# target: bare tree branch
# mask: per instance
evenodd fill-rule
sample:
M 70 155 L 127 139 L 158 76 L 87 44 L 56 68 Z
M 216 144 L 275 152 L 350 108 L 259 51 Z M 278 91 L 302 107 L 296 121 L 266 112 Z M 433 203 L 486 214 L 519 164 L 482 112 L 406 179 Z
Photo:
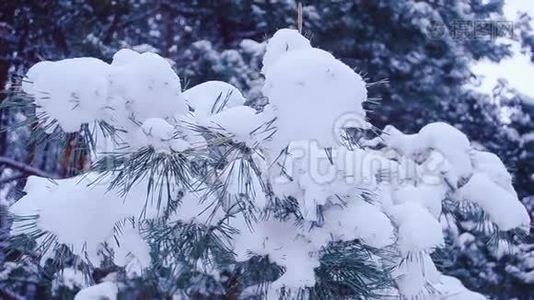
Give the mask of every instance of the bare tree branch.
M 3 164 L 24 174 L 32 175 L 36 175 L 41 177 L 52 178 L 58 178 L 58 176 L 51 174 L 48 173 L 44 171 L 34 167 L 12 159 L 7 157 L 4 157 L 0 156 L 0 165 L 2 165 Z

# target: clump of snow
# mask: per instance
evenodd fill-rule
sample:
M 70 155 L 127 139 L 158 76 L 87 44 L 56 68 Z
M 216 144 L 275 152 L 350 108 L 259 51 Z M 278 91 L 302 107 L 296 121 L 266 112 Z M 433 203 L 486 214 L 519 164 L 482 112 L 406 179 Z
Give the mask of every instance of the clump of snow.
M 117 284 L 109 281 L 106 281 L 101 283 L 91 286 L 81 290 L 75 295 L 74 300 L 101 300 L 99 299 L 117 300 L 118 288 Z
M 222 111 L 226 109 L 238 106 L 242 106 L 246 100 L 238 89 L 232 85 L 221 81 L 207 81 L 184 91 L 183 96 L 189 105 L 193 108 L 195 117 L 201 119 L 203 119 L 211 115 Z
M 279 264 L 285 267 L 285 273 L 272 284 L 278 287 L 286 286 L 292 288 L 297 288 L 305 286 L 313 286 L 315 283 L 315 277 L 314 268 L 319 267 L 319 259 L 317 255 L 317 250 L 305 236 L 300 235 L 294 226 L 288 222 L 284 222 L 273 219 L 262 221 L 255 223 L 253 231 L 247 227 L 242 219 L 236 219 L 232 222 L 238 228 L 242 228 L 234 241 L 234 251 L 237 255 L 238 261 L 245 261 L 252 255 L 264 255 L 268 256 L 270 260 Z
M 74 253 L 87 258 L 94 263 L 100 262 L 102 258 L 99 253 L 102 248 L 102 244 L 113 238 L 115 225 L 126 218 L 143 216 L 147 218 L 156 218 L 164 207 L 158 207 L 156 199 L 147 199 L 146 190 L 146 182 L 142 180 L 133 186 L 126 198 L 117 191 L 108 191 L 108 182 L 104 181 L 96 182 L 98 174 L 86 174 L 86 175 L 65 179 L 57 180 L 53 182 L 48 179 L 33 176 L 29 177 L 25 189 L 26 195 L 10 207 L 10 212 L 16 215 L 23 216 L 39 215 L 35 225 L 38 229 L 55 235 L 59 243 L 69 246 Z M 12 234 L 23 234 L 35 230 L 30 221 L 15 224 L 12 228 Z M 43 253 L 43 259 L 47 258 L 51 253 Z M 44 199 L 42 195 L 48 195 Z M 47 238 L 44 235 L 41 239 Z
M 211 225 L 215 224 L 224 218 L 225 214 L 223 210 L 215 205 L 214 205 L 217 200 L 213 197 L 205 197 L 201 191 L 190 191 L 185 193 L 181 199 L 177 210 L 171 215 L 170 220 L 173 221 L 179 221 L 185 223 L 193 223 L 203 225 Z
M 254 56 L 260 55 L 265 52 L 266 48 L 266 44 L 264 43 L 260 43 L 256 41 L 248 39 L 243 39 L 239 44 L 241 49 L 246 53 L 250 54 Z
M 380 139 L 376 139 L 368 143 L 372 148 L 382 143 L 387 146 L 381 150 L 385 156 L 395 159 L 401 167 L 397 179 L 381 185 L 383 193 L 379 196 L 386 212 L 392 219 L 397 228 L 398 246 L 405 259 L 411 260 L 432 251 L 443 244 L 443 235 L 438 220 L 441 214 L 441 204 L 447 198 L 453 201 L 465 201 L 477 204 L 489 217 L 492 222 L 504 231 L 516 228 L 528 229 L 530 222 L 528 213 L 519 200 L 511 184 L 511 177 L 498 157 L 490 153 L 473 150 L 466 136 L 455 128 L 444 123 L 433 123 L 423 127 L 417 134 L 404 134 L 392 126 L 387 126 Z M 397 278 L 400 294 L 409 297 L 425 296 L 432 300 L 433 295 L 428 295 L 426 284 L 439 289 L 440 283 L 415 268 L 404 268 L 402 275 Z M 457 299 L 465 299 L 477 294 L 463 289 Z
M 144 146 L 150 146 L 160 152 L 171 152 L 169 151 L 181 152 L 194 147 L 187 140 L 188 137 L 183 135 L 179 135 L 176 128 L 163 119 L 159 118 L 150 118 L 145 120 L 141 126 L 137 131 L 136 137 L 131 139 L 130 140 L 129 146 L 135 149 Z
M 116 53 L 111 64 L 92 58 L 81 58 L 67 59 L 54 62 L 44 61 L 33 66 L 27 73 L 27 79 L 23 84 L 23 90 L 34 97 L 34 101 L 38 107 L 38 113 L 47 117 L 41 121 L 46 124 L 56 121 L 64 132 L 74 132 L 79 130 L 82 124 L 97 121 L 105 121 L 118 128 L 129 131 L 135 123 L 131 120 L 142 122 L 149 118 L 170 118 L 176 114 L 184 114 L 188 111 L 187 106 L 182 96 L 179 77 L 175 74 L 170 65 L 165 59 L 156 54 L 148 52 L 141 54 L 128 49 L 123 49 Z M 49 127 L 49 132 L 55 128 Z
M 232 197 L 239 197 L 242 195 L 247 195 L 253 199 L 256 207 L 263 209 L 267 203 L 267 198 L 264 190 L 262 186 L 261 177 L 260 179 L 261 174 L 257 174 L 254 170 L 252 163 L 256 164 L 256 162 L 251 162 L 245 159 L 236 159 L 229 163 L 223 171 L 220 177 L 225 186 L 225 192 Z
M 39 115 L 44 113 L 50 118 L 43 123 L 49 123 L 56 120 L 61 128 L 68 133 L 78 131 L 83 123 L 90 123 L 100 118 L 108 101 L 108 78 L 111 68 L 107 63 L 95 58 L 74 58 L 53 62 L 45 61 L 35 64 L 26 74 L 27 80 L 23 81 L 22 87 L 25 92 L 33 96 Z M 48 129 L 49 132 L 54 131 L 53 127 Z
M 484 300 L 487 298 L 482 295 L 478 293 L 469 290 L 457 279 L 451 276 L 441 275 L 440 278 L 440 283 L 434 286 L 438 291 L 441 296 L 445 299 L 458 300 Z
M 398 164 L 375 153 L 366 151 L 360 149 L 348 150 L 342 147 L 335 148 L 328 151 L 313 141 L 295 141 L 290 143 L 284 156 L 271 170 L 273 192 L 280 197 L 294 197 L 298 201 L 301 212 L 306 220 L 317 221 L 317 206 L 325 204 L 330 201 L 335 203 L 338 196 L 352 196 L 358 193 L 358 189 L 365 190 L 372 190 L 377 189 L 377 176 L 385 170 L 395 170 Z
M 290 143 L 283 159 L 280 159 L 280 165 L 274 164 L 281 169 L 277 172 L 271 172 L 273 178 L 273 189 L 275 193 L 281 197 L 287 197 L 291 196 L 297 199 L 301 213 L 306 220 L 314 221 L 318 219 L 317 212 L 317 205 L 324 205 L 327 201 L 329 196 L 333 196 L 335 191 L 331 185 L 337 178 L 337 171 L 329 160 L 326 151 L 313 141 L 295 141 Z
M 446 189 L 443 185 L 419 185 L 417 186 L 409 184 L 400 185 L 392 194 L 393 200 L 395 204 L 401 204 L 410 202 L 414 202 L 427 209 L 432 214 L 434 218 L 438 218 L 441 214 L 442 204 L 443 199 L 445 199 Z
M 471 154 L 471 158 L 475 171 L 484 173 L 494 182 L 511 193 L 515 195 L 515 191 L 512 185 L 512 177 L 500 159 L 494 154 L 489 152 L 473 150 Z
M 263 93 L 276 109 L 276 121 L 277 133 L 273 138 L 273 146 L 275 150 L 284 149 L 291 141 L 300 140 L 317 140 L 322 147 L 329 147 L 339 144 L 340 140 L 335 131 L 338 121 L 350 114 L 352 123 L 357 122 L 357 127 L 366 127 L 365 114 L 362 104 L 367 98 L 365 83 L 360 76 L 349 67 L 325 51 L 314 48 L 308 48 L 288 52 L 278 59 L 265 74 L 266 78 Z M 299 116 L 299 122 L 295 122 L 295 116 Z
M 391 125 L 386 126 L 382 135 L 385 144 L 392 148 L 409 157 L 416 158 L 423 156 L 431 150 L 440 152 L 446 160 L 441 166 L 442 170 L 454 185 L 461 177 L 468 176 L 472 171 L 472 166 L 469 155 L 471 147 L 469 141 L 465 135 L 455 128 L 448 124 L 440 122 L 425 125 L 417 134 L 404 134 Z
M 126 268 L 124 269 L 128 277 L 134 277 L 142 275 L 143 270 L 147 268 L 151 265 L 150 249 L 146 241 L 142 238 L 137 230 L 131 226 L 122 231 L 115 243 L 112 243 L 113 255 L 114 260 L 113 261 L 115 265 Z
M 124 107 L 116 107 L 122 111 L 125 109 L 137 120 L 141 122 L 149 118 L 162 118 L 171 117 L 175 114 L 180 113 L 186 113 L 188 109 L 182 96 L 180 80 L 167 61 L 157 54 L 148 52 L 141 54 L 131 50 L 123 49 L 116 53 L 111 64 L 112 68 L 109 77 L 109 90 L 113 108 L 124 104 Z
M 501 230 L 506 231 L 515 228 L 522 228 L 528 231 L 530 224 L 530 217 L 525 208 L 517 198 L 516 193 L 511 193 L 506 189 L 494 183 L 486 173 L 475 173 L 463 187 L 458 190 L 459 197 L 464 200 L 473 202 L 480 206 L 489 216 L 490 218 Z
M 439 283 L 440 273 L 436 268 L 429 254 L 427 253 L 422 253 L 417 256 L 410 257 L 401 262 L 395 272 L 397 276 L 396 281 L 400 294 L 404 297 L 409 298 L 415 298 L 432 299 L 432 292 L 428 290 L 428 287 Z
M 174 132 L 174 127 L 168 123 L 164 119 L 158 118 L 151 118 L 144 121 L 141 127 L 143 133 L 147 136 L 152 137 L 159 142 L 167 141 L 172 139 Z
M 312 48 L 309 40 L 300 34 L 297 30 L 291 29 L 281 29 L 276 32 L 268 41 L 262 63 L 263 64 L 262 71 L 263 74 L 266 74 L 271 67 L 276 63 L 278 59 L 288 52 L 294 50 Z
M 442 228 L 439 222 L 429 211 L 418 204 L 413 202 L 407 202 L 402 204 L 396 205 L 391 209 L 393 219 L 398 228 L 398 232 L 399 242 L 398 240 L 399 250 L 405 255 L 425 251 L 429 251 L 440 246 L 444 243 Z
M 325 218 L 324 230 L 328 230 L 329 236 L 333 235 L 336 239 L 349 241 L 350 240 L 359 239 L 365 244 L 377 248 L 383 248 L 394 243 L 394 228 L 389 218 L 376 206 L 359 199 L 354 199 L 345 206 L 334 206 L 326 210 L 324 214 Z
M 231 137 L 236 142 L 243 142 L 248 146 L 252 148 L 263 141 L 267 136 L 266 132 L 262 131 L 261 128 L 267 121 L 268 115 L 263 113 L 259 113 L 253 108 L 246 106 L 235 106 L 213 115 L 199 122 L 199 124 L 209 127 L 215 130 L 222 131 Z
M 393 243 L 393 226 L 387 217 L 378 207 L 357 199 L 350 199 L 345 208 L 338 206 L 333 206 L 326 208 L 324 224 L 311 230 L 304 228 L 295 227 L 292 221 L 282 221 L 274 219 L 262 220 L 254 224 L 253 229 L 249 229 L 242 218 L 232 219 L 232 225 L 240 229 L 240 233 L 233 239 L 235 253 L 239 261 L 247 260 L 251 255 L 261 255 L 268 256 L 270 260 L 284 267 L 285 271 L 284 275 L 275 281 L 273 285 L 278 288 L 283 286 L 291 288 L 297 288 L 305 286 L 312 286 L 316 283 L 314 269 L 319 266 L 320 251 L 331 241 L 349 241 L 360 238 L 364 243 L 373 247 L 385 247 Z

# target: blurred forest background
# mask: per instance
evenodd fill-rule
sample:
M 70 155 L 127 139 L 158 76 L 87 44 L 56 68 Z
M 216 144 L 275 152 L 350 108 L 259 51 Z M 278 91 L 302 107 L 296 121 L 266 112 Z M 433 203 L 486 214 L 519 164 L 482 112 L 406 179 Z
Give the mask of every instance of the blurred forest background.
M 496 153 L 505 163 L 514 178 L 514 187 L 534 218 L 534 99 L 518 91 L 503 79 L 499 81 L 489 94 L 474 88 L 479 80 L 472 72 L 472 65 L 478 61 L 487 60 L 498 62 L 513 55 L 508 38 L 513 38 L 534 63 L 534 34 L 530 26 L 531 18 L 526 14 L 518 14 L 515 20 L 504 19 L 503 10 L 504 0 L 359 0 L 343 1 L 305 0 L 303 4 L 304 33 L 311 39 L 313 45 L 328 50 L 366 77 L 368 82 L 380 82 L 369 89 L 372 100 L 367 104 L 372 123 L 380 128 L 389 123 L 406 132 L 416 132 L 424 124 L 435 121 L 445 121 L 460 129 L 480 148 Z M 115 51 L 122 48 L 131 48 L 138 51 L 154 51 L 171 60 L 185 88 L 207 80 L 224 80 L 244 91 L 250 105 L 260 105 L 265 101 L 260 92 L 263 80 L 259 72 L 264 48 L 264 40 L 279 28 L 296 26 L 296 2 L 291 0 L 114 0 L 2 0 L 0 4 L 0 86 L 7 90 L 0 95 L 0 102 L 17 95 L 9 91 L 18 84 L 28 67 L 42 60 L 55 60 L 72 57 L 91 56 L 110 61 Z M 474 241 L 473 236 L 485 234 L 469 219 L 473 216 L 465 215 L 453 224 L 447 224 L 449 245 L 437 255 L 441 257 L 440 270 L 457 277 L 469 288 L 497 299 L 533 299 L 534 281 L 534 239 L 532 234 L 523 241 L 512 240 L 505 248 L 482 241 Z M 36 143 L 29 138 L 30 127 L 0 132 L 0 221 L 0 242 L 5 241 L 10 225 L 5 217 L 6 207 L 18 198 L 26 176 L 43 172 L 59 177 L 71 176 L 82 170 L 87 161 L 75 151 L 79 138 L 76 134 L 67 135 L 66 140 Z M 461 37 L 452 33 L 452 25 L 458 20 L 514 21 L 513 35 L 473 37 Z M 24 119 L 23 112 L 11 109 L 0 112 L 0 124 L 3 129 Z M 25 276 L 19 283 L 23 295 L 30 296 L 41 286 L 51 284 L 44 279 L 34 281 Z M 9 297 L 1 294 L 2 287 L 16 279 L 8 278 L 0 265 L 0 298 Z M 11 260 L 2 253 L 0 245 L 0 264 Z M 73 160 L 77 162 L 77 168 L 70 167 Z

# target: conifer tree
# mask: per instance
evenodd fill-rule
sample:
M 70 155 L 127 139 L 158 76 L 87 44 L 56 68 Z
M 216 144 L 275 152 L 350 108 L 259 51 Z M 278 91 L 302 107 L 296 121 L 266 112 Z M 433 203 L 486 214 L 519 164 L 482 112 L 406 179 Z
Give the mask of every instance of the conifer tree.
M 88 57 L 38 62 L 28 71 L 21 86 L 23 95 L 16 104 L 34 111 L 29 121 L 36 123 L 34 138 L 54 139 L 77 133 L 92 161 L 87 171 L 77 176 L 56 180 L 31 176 L 24 187 L 25 196 L 9 208 L 14 217 L 10 248 L 21 264 L 35 265 L 37 277 L 49 276 L 48 284 L 58 298 L 77 290 L 76 299 L 129 297 L 170 298 L 243 298 L 366 299 L 394 296 L 412 299 L 485 299 L 482 295 L 469 291 L 457 279 L 439 273 L 431 254 L 445 243 L 440 217 L 458 211 L 469 213 L 492 231 L 497 243 L 529 230 L 530 218 L 512 186 L 510 175 L 496 154 L 475 150 L 463 132 L 443 122 L 430 123 L 414 134 L 405 134 L 390 125 L 381 132 L 369 122 L 364 105 L 370 85 L 354 70 L 328 52 L 313 47 L 309 40 L 295 30 L 281 29 L 267 43 L 261 71 L 265 78 L 261 93 L 268 103 L 259 109 L 251 107 L 239 89 L 222 81 L 208 81 L 185 90 L 168 61 L 155 53 L 123 49 L 114 54 L 111 63 Z M 18 286 L 10 286 L 9 291 L 16 294 Z

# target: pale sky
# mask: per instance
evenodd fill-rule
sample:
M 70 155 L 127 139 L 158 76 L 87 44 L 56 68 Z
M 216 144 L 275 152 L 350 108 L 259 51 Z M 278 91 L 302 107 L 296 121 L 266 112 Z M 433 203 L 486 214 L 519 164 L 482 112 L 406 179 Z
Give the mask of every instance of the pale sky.
M 490 93 L 496 83 L 498 78 L 503 78 L 507 80 L 511 86 L 523 93 L 528 95 L 534 97 L 534 64 L 530 63 L 530 58 L 526 55 L 520 53 L 520 44 L 517 42 L 512 42 L 512 48 L 515 54 L 512 58 L 506 59 L 497 64 L 486 61 L 480 62 L 474 65 L 472 70 L 481 80 L 481 86 L 476 88 L 486 92 Z M 507 20 L 516 21 L 518 11 L 526 12 L 534 18 L 534 1 L 530 0 L 505 0 L 504 13 Z M 520 34 L 516 29 L 514 34 Z M 534 21 L 533 26 L 534 29 Z

